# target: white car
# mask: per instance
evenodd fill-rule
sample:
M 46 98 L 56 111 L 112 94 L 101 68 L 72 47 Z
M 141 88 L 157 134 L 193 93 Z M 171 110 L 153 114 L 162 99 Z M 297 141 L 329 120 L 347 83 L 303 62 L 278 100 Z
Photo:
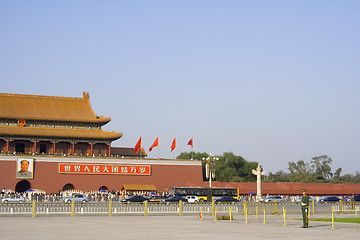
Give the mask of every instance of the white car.
M 270 196 L 265 198 L 260 202 L 276 202 L 274 201 L 279 202 L 283 202 L 285 201 L 282 197 L 278 196 Z
M 2 202 L 25 202 L 26 200 L 26 198 L 20 195 L 10 195 L 12 196 L 2 199 Z
M 189 195 L 184 197 L 188 200 L 189 203 L 195 203 L 199 202 L 199 200 L 197 196 Z

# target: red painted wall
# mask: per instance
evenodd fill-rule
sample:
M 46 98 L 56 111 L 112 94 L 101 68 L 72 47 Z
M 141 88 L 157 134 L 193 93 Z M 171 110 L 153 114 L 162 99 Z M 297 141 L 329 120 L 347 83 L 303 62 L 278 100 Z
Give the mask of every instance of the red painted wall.
M 85 191 L 92 191 L 99 190 L 100 186 L 105 186 L 110 190 L 120 191 L 124 184 L 151 184 L 156 186 L 159 191 L 166 191 L 167 188 L 174 186 L 187 186 L 187 183 L 199 184 L 199 185 L 203 184 L 202 177 L 202 170 L 201 165 L 175 165 L 178 161 L 174 160 L 174 165 L 170 165 L 146 164 L 151 166 L 151 175 L 147 176 L 109 175 L 70 174 L 62 174 L 58 173 L 58 168 L 59 162 L 43 162 L 35 160 L 34 167 L 34 179 L 28 179 L 32 189 L 40 189 L 45 191 L 48 193 L 56 193 L 62 190 L 63 186 L 69 183 L 74 185 L 75 189 Z M 15 190 L 16 184 L 22 179 L 16 179 L 16 160 L 0 160 L 0 190 L 2 188 Z M 99 161 L 97 164 L 105 164 L 107 163 Z M 61 162 L 66 164 L 66 158 Z

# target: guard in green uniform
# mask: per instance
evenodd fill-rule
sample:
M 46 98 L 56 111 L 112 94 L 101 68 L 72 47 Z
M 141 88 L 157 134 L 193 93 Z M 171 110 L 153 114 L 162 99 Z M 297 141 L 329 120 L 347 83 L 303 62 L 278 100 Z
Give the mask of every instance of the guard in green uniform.
M 303 227 L 301 228 L 308 228 L 309 226 L 309 218 L 308 220 L 309 212 L 309 198 L 306 194 L 306 190 L 304 189 L 302 189 L 302 193 L 303 195 L 301 201 L 301 207 L 303 219 Z

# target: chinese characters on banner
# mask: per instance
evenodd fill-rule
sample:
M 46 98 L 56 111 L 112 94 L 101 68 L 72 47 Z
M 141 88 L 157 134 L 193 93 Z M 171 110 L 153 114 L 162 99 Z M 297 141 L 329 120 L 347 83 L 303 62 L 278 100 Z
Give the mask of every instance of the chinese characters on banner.
M 59 173 L 82 174 L 109 174 L 132 175 L 150 175 L 151 173 L 151 168 L 150 166 L 136 165 L 112 165 L 90 164 L 77 164 L 59 163 Z

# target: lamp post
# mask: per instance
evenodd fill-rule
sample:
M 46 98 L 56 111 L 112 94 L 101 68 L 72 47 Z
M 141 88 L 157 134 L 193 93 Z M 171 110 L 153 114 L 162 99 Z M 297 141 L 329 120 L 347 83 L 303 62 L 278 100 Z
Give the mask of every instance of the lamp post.
M 206 158 L 207 159 L 203 158 L 203 161 L 206 161 L 205 165 L 206 173 L 206 178 L 210 179 L 209 180 L 209 186 L 211 189 L 212 185 L 212 179 L 215 178 L 215 161 L 217 161 L 220 159 L 215 157 L 210 153 L 208 157 Z

